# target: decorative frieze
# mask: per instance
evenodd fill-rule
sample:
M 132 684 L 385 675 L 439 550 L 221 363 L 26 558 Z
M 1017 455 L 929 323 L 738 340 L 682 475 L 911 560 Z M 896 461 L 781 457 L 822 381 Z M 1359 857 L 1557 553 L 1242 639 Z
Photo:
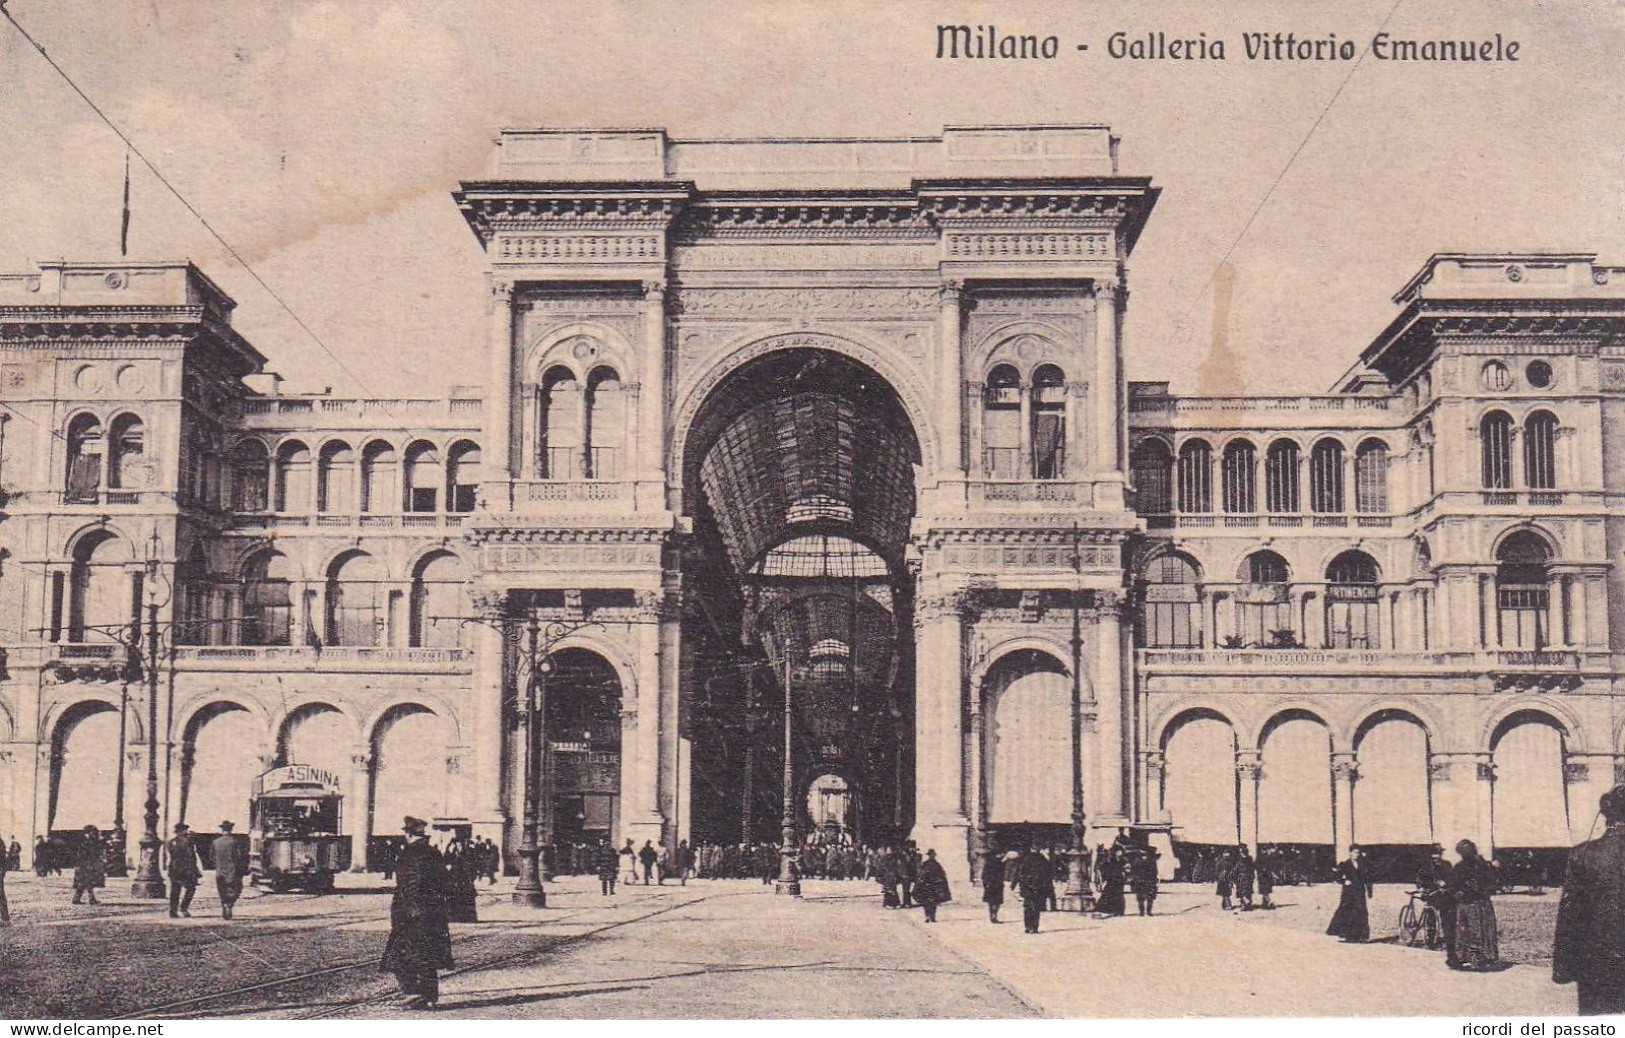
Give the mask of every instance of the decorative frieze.
M 789 316 L 838 315 L 854 317 L 888 317 L 911 316 L 926 320 L 934 315 L 938 295 L 933 288 L 885 287 L 857 288 L 806 287 L 800 288 L 685 288 L 676 293 L 673 312 L 683 316 L 743 319 L 783 318 Z
M 560 234 L 552 235 L 500 236 L 496 242 L 496 261 L 642 262 L 659 262 L 664 258 L 663 235 L 580 235 Z
M 1087 259 L 1111 257 L 1113 253 L 1110 233 L 1058 232 L 967 233 L 953 232 L 945 236 L 944 253 L 950 259 L 973 260 Z

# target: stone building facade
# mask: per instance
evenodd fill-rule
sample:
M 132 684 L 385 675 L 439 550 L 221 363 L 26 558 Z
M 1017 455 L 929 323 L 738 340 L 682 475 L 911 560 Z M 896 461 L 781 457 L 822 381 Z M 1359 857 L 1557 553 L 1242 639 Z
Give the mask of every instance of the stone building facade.
M 797 813 L 875 840 L 908 835 L 965 873 L 990 841 L 1067 839 L 1076 759 L 1091 844 L 1135 824 L 1196 870 L 1215 848 L 1240 842 L 1321 858 L 1354 840 L 1403 851 L 1460 837 L 1534 857 L 1583 836 L 1622 749 L 1616 680 L 1625 628 L 1616 450 L 1625 413 L 1625 273 L 1582 255 L 1435 256 L 1398 296 L 1399 314 L 1327 396 L 1203 399 L 1124 379 L 1127 261 L 1159 193 L 1148 178 L 1123 175 L 1104 126 L 956 128 L 922 139 L 674 141 L 660 131 L 504 130 L 490 176 L 452 194 L 488 257 L 487 386 L 443 399 L 354 400 L 284 393 L 230 323 L 232 302 L 190 264 L 55 264 L 0 280 L 0 641 L 0 834 L 20 837 L 113 823 L 121 769 L 124 825 L 139 829 L 150 703 L 124 661 L 130 622 L 157 604 L 163 630 L 157 731 L 164 823 L 244 822 L 248 781 L 276 763 L 320 764 L 347 777 L 346 820 L 360 863 L 406 810 L 517 845 L 527 703 L 546 717 L 541 820 L 556 847 L 604 835 L 662 844 L 776 839 L 787 771 Z

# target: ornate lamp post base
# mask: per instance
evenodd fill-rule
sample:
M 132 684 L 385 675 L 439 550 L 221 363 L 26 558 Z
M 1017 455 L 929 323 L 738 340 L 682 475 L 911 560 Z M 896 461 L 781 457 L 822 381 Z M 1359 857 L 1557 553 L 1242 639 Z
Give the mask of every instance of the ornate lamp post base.
M 775 894 L 800 897 L 802 893 L 797 866 L 793 855 L 788 852 L 783 852 L 781 859 L 781 871 L 775 882 Z
M 135 876 L 131 888 L 131 895 L 137 898 L 161 900 L 166 899 L 168 895 L 166 883 L 160 871 L 160 841 L 143 839 L 140 844 L 140 854 Z
M 538 850 L 535 846 L 520 847 L 520 877 L 512 896 L 512 904 L 537 908 L 546 908 L 546 895 L 539 878 L 538 863 Z

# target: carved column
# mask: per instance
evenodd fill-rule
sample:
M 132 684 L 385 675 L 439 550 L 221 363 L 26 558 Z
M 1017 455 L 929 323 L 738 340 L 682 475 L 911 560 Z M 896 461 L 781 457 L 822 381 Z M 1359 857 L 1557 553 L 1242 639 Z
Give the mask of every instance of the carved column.
M 363 872 L 367 871 L 368 843 L 373 828 L 372 808 L 373 800 L 372 767 L 373 757 L 365 747 L 359 747 L 352 755 L 352 806 L 347 821 L 352 830 L 352 872 Z
M 1096 325 L 1094 394 L 1091 403 L 1094 432 L 1092 471 L 1101 476 L 1121 473 L 1118 457 L 1118 416 L 1112 399 L 1112 389 L 1118 382 L 1117 326 L 1119 317 L 1120 282 L 1115 277 L 1098 279 L 1094 283 Z
M 1087 453 L 1088 437 L 1085 427 L 1088 410 L 1088 395 L 1089 385 L 1086 380 L 1069 381 L 1066 386 L 1066 453 L 1064 474 L 1068 480 L 1080 480 L 1087 477 L 1088 469 Z
M 1352 752 L 1340 751 L 1331 754 L 1331 766 L 1333 783 L 1333 841 L 1335 854 L 1340 861 L 1349 847 L 1355 842 L 1355 821 L 1353 809 L 1353 789 L 1358 777 L 1357 760 Z
M 985 738 L 985 716 L 982 709 L 980 689 L 971 688 L 969 698 L 969 731 L 967 736 L 969 803 L 972 841 L 970 864 L 973 880 L 980 881 L 982 860 L 987 851 L 986 785 L 984 770 Z
M 668 397 L 667 376 L 665 300 L 667 288 L 663 281 L 650 280 L 642 283 L 643 297 L 642 371 L 640 377 L 638 441 L 640 455 L 638 467 L 639 479 L 665 484 L 666 423 L 665 411 Z
M 488 481 L 505 483 L 512 476 L 512 396 L 514 356 L 513 313 L 512 299 L 514 283 L 493 274 L 490 284 L 490 319 L 489 372 L 485 417 L 483 453 Z
M 1122 625 L 1123 591 L 1095 591 L 1097 607 L 1094 618 L 1094 641 L 1093 684 L 1097 723 L 1096 750 L 1098 786 L 1091 798 L 1101 816 L 1095 820 L 1098 824 L 1114 826 L 1127 820 L 1124 777 L 1128 763 L 1124 736 L 1129 715 L 1124 702 Z
M 477 590 L 470 595 L 473 615 L 481 620 L 469 627 L 473 664 L 470 717 L 471 734 L 467 737 L 472 749 L 473 764 L 465 798 L 471 820 L 481 832 L 502 846 L 504 815 L 501 802 L 504 733 L 503 728 L 503 705 L 505 698 L 505 659 L 506 643 L 500 625 L 506 612 L 506 593 L 499 590 Z
M 1240 823 L 1239 842 L 1247 845 L 1256 859 L 1258 844 L 1258 788 L 1262 770 L 1259 751 L 1251 749 L 1237 749 L 1235 766 L 1238 779 L 1239 817 Z
M 984 457 L 985 451 L 984 436 L 985 384 L 974 381 L 966 381 L 963 388 L 964 416 L 968 446 L 966 461 L 967 472 L 971 478 L 986 478 L 988 474 Z
M 1166 810 L 1164 796 L 1164 783 L 1166 764 L 1165 755 L 1160 751 L 1148 751 L 1141 752 L 1143 800 L 1142 820 L 1153 822 L 1165 821 Z
M 1475 774 L 1474 799 L 1476 807 L 1476 827 L 1472 837 L 1486 857 L 1491 855 L 1493 848 L 1493 824 L 1494 786 L 1497 776 L 1497 768 L 1490 754 L 1475 754 Z
M 944 282 L 939 289 L 939 403 L 941 411 L 941 465 L 944 478 L 963 478 L 966 468 L 962 455 L 964 436 L 965 415 L 961 407 L 960 391 L 963 380 L 963 351 L 961 337 L 964 284 L 962 280 L 951 279 Z
M 950 877 L 969 882 L 966 830 L 971 826 L 965 811 L 962 752 L 964 743 L 961 725 L 963 697 L 963 611 L 966 605 L 964 591 L 952 590 L 922 597 L 916 609 L 918 640 L 916 699 L 916 820 L 913 837 L 922 849 L 935 848 Z

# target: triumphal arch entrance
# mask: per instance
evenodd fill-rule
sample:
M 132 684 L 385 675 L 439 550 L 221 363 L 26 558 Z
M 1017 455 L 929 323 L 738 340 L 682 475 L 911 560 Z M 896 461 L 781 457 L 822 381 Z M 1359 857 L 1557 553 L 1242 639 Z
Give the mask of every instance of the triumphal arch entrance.
M 1122 348 L 1125 262 L 1158 194 L 1147 179 L 1118 175 L 1115 140 L 1103 126 L 947 129 L 939 138 L 674 141 L 658 130 L 505 130 L 488 179 L 463 184 L 454 197 L 487 253 L 491 303 L 483 482 L 465 533 L 478 558 L 473 822 L 514 842 L 523 807 L 523 714 L 539 673 L 546 700 L 541 823 L 554 840 L 776 842 L 783 817 L 869 842 L 912 837 L 964 875 L 980 847 L 1006 833 L 1064 832 L 1074 816 L 1074 741 L 1088 826 L 1109 829 L 1125 819 L 1133 797 L 1123 604 L 1123 546 L 1136 524 L 1125 504 Z

